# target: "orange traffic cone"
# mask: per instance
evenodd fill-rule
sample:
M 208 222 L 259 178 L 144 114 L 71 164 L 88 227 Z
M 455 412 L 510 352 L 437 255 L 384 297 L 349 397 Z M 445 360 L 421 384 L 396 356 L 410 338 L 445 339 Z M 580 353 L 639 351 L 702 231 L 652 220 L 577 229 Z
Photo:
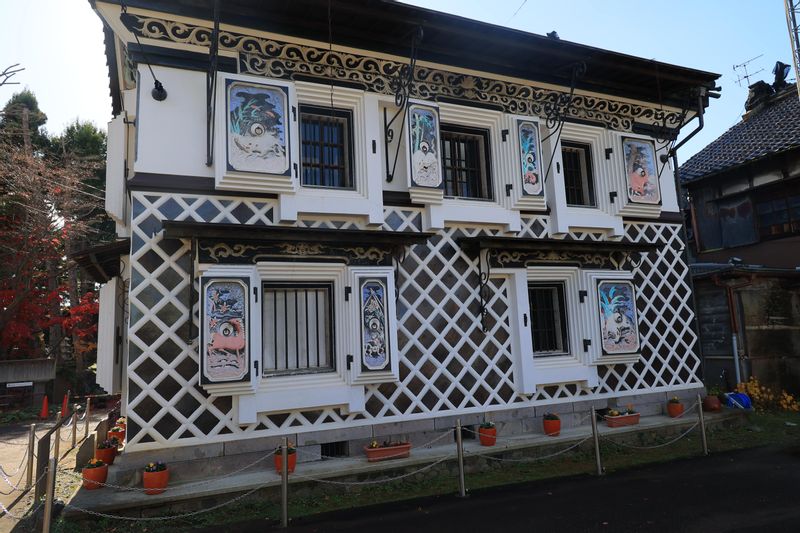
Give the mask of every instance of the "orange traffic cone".
M 62 418 L 64 418 L 68 416 L 68 399 L 69 393 L 66 393 L 64 397 L 62 404 L 61 413 Z
M 42 420 L 46 420 L 49 416 L 49 408 L 48 399 L 47 395 L 44 395 L 42 403 L 42 406 L 39 417 Z

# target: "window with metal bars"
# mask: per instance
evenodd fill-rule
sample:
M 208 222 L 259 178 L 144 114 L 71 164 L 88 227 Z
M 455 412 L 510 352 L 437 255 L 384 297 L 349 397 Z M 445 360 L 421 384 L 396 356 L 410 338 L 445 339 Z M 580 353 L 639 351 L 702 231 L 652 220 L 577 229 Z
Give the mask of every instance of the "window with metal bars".
M 489 158 L 489 136 L 487 130 L 459 127 L 448 125 L 441 125 L 441 141 L 443 153 L 443 160 L 445 196 L 491 200 L 493 196 L 491 182 Z
M 306 106 L 300 106 L 301 171 L 303 186 L 354 189 L 352 170 L 352 115 L 349 111 Z
M 265 374 L 289 374 L 331 371 L 335 370 L 334 334 L 333 283 L 268 283 L 263 285 L 263 365 Z
M 564 285 L 560 283 L 552 284 L 528 284 L 531 324 L 531 332 L 534 356 L 538 357 L 564 354 L 569 353 L 567 319 L 564 294 Z
M 561 147 L 567 205 L 573 206 L 592 207 L 596 206 L 591 160 L 591 145 L 561 141 Z

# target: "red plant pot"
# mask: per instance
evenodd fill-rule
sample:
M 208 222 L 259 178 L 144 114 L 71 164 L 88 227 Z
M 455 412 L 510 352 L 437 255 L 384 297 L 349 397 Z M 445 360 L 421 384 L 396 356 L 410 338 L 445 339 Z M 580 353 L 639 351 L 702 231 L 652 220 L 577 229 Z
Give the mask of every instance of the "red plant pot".
M 606 416 L 605 418 L 608 428 L 614 428 L 635 425 L 639 423 L 640 419 L 640 413 L 635 413 L 633 414 L 622 415 L 616 416 Z
M 374 448 L 364 447 L 364 449 L 368 462 L 375 462 L 385 460 L 409 457 L 411 447 L 411 443 L 406 443 L 393 446 Z
M 103 466 L 94 468 L 82 468 L 83 488 L 89 490 L 93 490 L 101 488 L 107 479 L 108 471 L 108 465 L 104 464 Z
M 722 404 L 717 396 L 708 395 L 704 398 L 702 403 L 704 411 L 711 412 L 716 412 L 722 410 Z
M 293 473 L 295 469 L 296 465 L 297 457 L 297 453 L 290 453 L 287 457 L 287 465 L 288 473 Z M 282 454 L 279 452 L 274 455 L 274 463 L 276 471 L 280 474 L 282 471 Z
M 546 418 L 543 422 L 543 426 L 545 435 L 554 437 L 560 435 L 561 424 L 561 420 L 548 420 Z
M 123 431 L 108 431 L 107 434 L 107 439 L 109 439 L 116 438 L 121 446 L 125 438 L 125 432 Z
M 169 479 L 169 468 L 158 472 L 143 472 L 143 487 L 146 489 L 144 494 L 153 495 L 163 493 L 167 486 Z
M 494 446 L 496 443 L 496 438 L 497 432 L 496 427 L 479 427 L 478 432 L 480 442 L 482 446 Z
M 117 451 L 115 448 L 104 448 L 100 449 L 96 449 L 94 457 L 102 461 L 107 465 L 113 464 Z
M 670 417 L 674 418 L 678 417 L 682 415 L 684 411 L 684 404 L 671 402 L 667 404 L 667 410 Z

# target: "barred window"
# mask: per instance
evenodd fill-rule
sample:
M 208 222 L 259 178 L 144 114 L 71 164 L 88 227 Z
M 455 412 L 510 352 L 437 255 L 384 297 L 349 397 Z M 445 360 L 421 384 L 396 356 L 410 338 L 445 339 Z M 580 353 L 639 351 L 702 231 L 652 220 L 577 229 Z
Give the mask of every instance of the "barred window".
M 528 284 L 531 321 L 531 331 L 534 356 L 562 355 L 569 352 L 567 320 L 564 292 L 564 285 L 560 283 L 551 284 Z
M 348 111 L 307 106 L 300 106 L 301 163 L 302 185 L 307 186 L 350 189 L 354 188 L 352 170 L 352 114 Z
M 562 159 L 564 170 L 564 178 L 567 206 L 595 207 L 596 203 L 591 162 L 591 149 L 590 145 L 562 141 Z
M 492 189 L 490 176 L 488 131 L 476 129 L 441 125 L 441 140 L 443 152 L 444 187 L 446 196 L 476 199 L 492 199 Z

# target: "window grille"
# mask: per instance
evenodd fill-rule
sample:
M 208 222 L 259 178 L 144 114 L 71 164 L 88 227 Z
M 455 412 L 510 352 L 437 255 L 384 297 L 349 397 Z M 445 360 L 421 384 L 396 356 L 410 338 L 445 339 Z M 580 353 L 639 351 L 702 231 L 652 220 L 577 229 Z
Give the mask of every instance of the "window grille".
M 444 186 L 446 196 L 480 199 L 492 199 L 491 182 L 489 172 L 489 155 L 488 132 L 484 130 L 477 130 L 441 125 L 441 136 L 443 152 Z
M 532 284 L 528 287 L 531 319 L 531 332 L 534 356 L 562 355 L 569 352 L 569 347 L 567 331 L 567 320 L 563 284 Z
M 352 169 L 352 123 L 351 114 L 347 111 L 302 106 L 300 110 L 301 164 L 302 184 L 306 186 L 353 189 Z
M 564 170 L 564 179 L 567 204 L 573 206 L 596 207 L 591 162 L 591 146 L 574 143 L 562 142 L 562 159 Z
M 264 351 L 263 364 L 265 373 L 272 374 L 317 372 L 334 370 L 334 318 L 332 294 L 332 283 L 289 284 L 279 283 L 264 284 L 263 311 L 263 341 Z

